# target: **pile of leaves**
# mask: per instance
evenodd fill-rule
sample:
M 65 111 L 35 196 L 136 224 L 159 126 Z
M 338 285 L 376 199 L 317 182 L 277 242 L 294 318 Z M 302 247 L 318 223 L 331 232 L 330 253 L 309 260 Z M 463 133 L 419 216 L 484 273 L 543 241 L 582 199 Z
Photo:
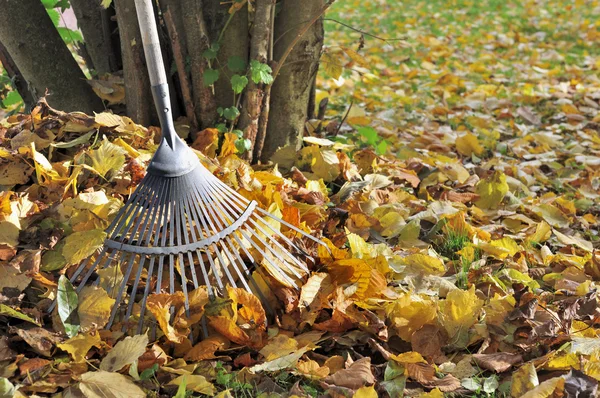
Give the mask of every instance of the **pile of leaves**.
M 600 35 L 595 25 L 575 17 L 578 9 L 564 9 L 563 27 L 555 33 L 554 3 L 512 7 L 489 0 L 446 10 L 438 1 L 416 2 L 398 11 L 379 1 L 345 2 L 332 11 L 342 16 L 359 12 L 363 19 L 378 11 L 373 33 L 390 38 L 406 34 L 405 42 L 364 47 L 362 40 L 344 45 L 337 57 L 325 57 L 318 98 L 330 96 L 329 116 L 308 122 L 302 149 L 281 148 L 268 164 L 252 168 L 238 158 L 237 136 L 208 128 L 191 144 L 210 171 L 248 198 L 325 241 L 333 253 L 306 246 L 314 260 L 299 292 L 275 280 L 267 298 L 277 314 L 269 319 L 258 298 L 231 287 L 222 302 L 208 304 L 203 288 L 191 293 L 192 317 L 183 316 L 181 294 L 150 295 L 149 309 L 158 326 L 156 336 L 105 329 L 121 273 L 117 266 L 105 271 L 98 286 L 87 286 L 76 294 L 64 276 L 101 246 L 105 228 L 142 178 L 161 132 L 108 112 L 92 116 L 53 110 L 42 100 L 31 113 L 11 115 L 0 124 L 0 396 L 54 395 L 95 397 L 216 396 L 442 397 L 448 395 L 535 397 L 596 395 L 600 378 L 599 304 L 596 290 L 600 279 L 599 227 L 600 205 L 600 101 L 599 60 L 584 45 Z M 204 316 L 211 336 L 193 344 L 184 333 Z M 58 295 L 59 307 L 49 316 L 45 311 Z M 328 52 L 335 53 L 335 35 L 331 33 Z M 480 33 L 493 22 L 499 32 Z M 515 19 L 535 9 L 535 18 Z M 501 32 L 514 19 L 514 29 Z M 461 10 L 472 10 L 466 20 Z

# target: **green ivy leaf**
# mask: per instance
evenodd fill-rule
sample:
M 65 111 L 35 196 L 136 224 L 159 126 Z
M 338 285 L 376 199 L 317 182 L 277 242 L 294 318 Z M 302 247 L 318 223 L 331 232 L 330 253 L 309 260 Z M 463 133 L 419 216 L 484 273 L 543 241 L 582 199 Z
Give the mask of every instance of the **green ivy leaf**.
M 223 114 L 223 116 L 227 119 L 231 121 L 235 120 L 240 114 L 240 112 L 237 107 L 234 106 L 224 109 Z
M 64 326 L 66 334 L 70 337 L 74 337 L 78 332 L 80 328 L 77 310 L 78 302 L 78 296 L 68 278 L 63 275 L 61 275 L 58 282 L 57 301 L 59 316 Z
M 220 123 L 215 126 L 215 128 L 221 133 L 223 133 L 227 131 L 228 130 L 226 124 L 224 123 Z M 219 113 L 220 116 L 223 116 L 223 108 L 219 108 L 222 110 Z
M 144 370 L 140 375 L 140 380 L 147 380 L 153 377 L 158 370 L 159 368 L 158 364 L 155 363 L 152 367 Z
M 55 27 L 58 27 L 60 20 L 60 15 L 58 11 L 52 8 L 47 8 L 47 12 Z
M 208 60 L 213 60 L 217 58 L 217 55 L 220 48 L 220 46 L 218 43 L 214 43 L 211 47 L 203 51 L 202 56 Z
M 243 132 L 242 130 L 236 129 L 231 132 L 239 137 L 237 138 L 242 138 L 244 133 Z
M 43 5 L 46 9 L 51 9 L 55 8 L 59 0 L 41 0 L 41 1 Z
M 227 65 L 230 70 L 235 73 L 240 73 L 246 70 L 247 64 L 245 60 L 241 57 L 237 56 L 233 56 L 228 58 Z
M 2 106 L 3 108 L 7 108 L 18 104 L 22 102 L 22 98 L 16 90 L 13 90 L 8 93 L 2 102 Z
M 241 139 L 236 140 L 235 144 L 236 148 L 240 154 L 250 150 L 251 146 L 251 142 L 249 139 L 245 139 L 241 138 Z
M 385 155 L 387 151 L 388 143 L 386 140 L 382 140 L 382 141 L 378 143 L 375 147 L 375 151 L 377 155 Z
M 217 70 L 212 69 L 208 69 L 204 72 L 203 77 L 203 84 L 206 86 L 210 86 L 212 85 L 218 80 L 219 76 L 219 71 Z
M 370 127 L 358 127 L 357 130 L 360 135 L 365 139 L 367 144 L 372 146 L 376 146 L 379 140 L 379 136 L 377 132 L 374 128 Z
M 271 84 L 273 81 L 272 70 L 270 66 L 266 64 L 258 62 L 257 60 L 252 60 L 250 65 L 251 73 L 251 77 L 254 83 L 259 84 L 257 83 Z
M 101 5 L 104 9 L 106 9 L 112 4 L 112 0 L 102 0 Z
M 233 90 L 236 94 L 240 94 L 248 84 L 248 78 L 245 76 L 237 75 L 237 74 L 233 76 L 232 75 L 231 82 Z
M 84 40 L 82 34 L 78 31 L 72 30 L 65 27 L 58 27 L 57 29 L 61 37 L 66 44 L 79 43 L 83 42 Z

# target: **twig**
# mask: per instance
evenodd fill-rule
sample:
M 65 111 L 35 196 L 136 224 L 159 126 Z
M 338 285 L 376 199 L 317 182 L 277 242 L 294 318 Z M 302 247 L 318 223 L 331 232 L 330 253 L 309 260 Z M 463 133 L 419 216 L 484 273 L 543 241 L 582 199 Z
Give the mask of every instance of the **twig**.
M 351 109 L 353 105 L 353 102 L 351 102 L 347 111 L 341 121 L 337 128 L 335 133 L 334 136 L 336 136 L 338 135 L 341 128 L 345 122 L 349 115 Z
M 359 29 L 347 24 L 332 18 L 326 18 L 322 19 L 325 21 L 329 21 L 337 23 L 352 30 L 362 34 L 376 39 L 384 42 L 399 41 L 403 41 L 407 39 L 405 38 L 397 38 L 389 39 L 383 38 L 367 32 L 363 30 Z
M 185 57 L 183 53 L 175 23 L 172 16 L 170 8 L 169 8 L 164 12 L 163 16 L 166 23 L 168 32 L 171 39 L 173 55 L 177 68 L 181 86 L 181 90 L 186 110 L 186 113 L 190 120 L 190 127 L 194 130 L 198 129 L 198 124 L 195 113 L 194 106 L 190 84 L 185 68 Z

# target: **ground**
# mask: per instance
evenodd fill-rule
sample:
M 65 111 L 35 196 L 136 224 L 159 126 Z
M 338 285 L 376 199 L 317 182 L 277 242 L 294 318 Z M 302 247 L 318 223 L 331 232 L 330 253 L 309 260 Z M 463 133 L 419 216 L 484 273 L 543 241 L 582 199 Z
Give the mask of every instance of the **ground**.
M 250 169 L 237 158 L 233 137 L 219 138 L 206 133 L 196 146 L 210 170 L 250 199 L 326 242 L 331 253 L 302 241 L 314 259 L 298 293 L 275 276 L 263 259 L 272 288 L 266 292 L 278 315 L 264 325 L 265 312 L 259 302 L 239 289 L 229 289 L 227 305 L 196 301 L 192 308 L 206 315 L 212 336 L 199 343 L 186 340 L 190 329 L 197 331 L 199 316 L 192 321 L 182 313 L 180 296 L 155 295 L 150 310 L 160 325 L 156 340 L 144 334 L 126 338 L 118 330 L 96 331 L 107 322 L 120 269 L 115 267 L 105 274 L 99 285 L 59 299 L 63 314 L 43 315 L 59 284 L 69 293 L 69 283 L 58 277 L 100 247 L 104 229 L 128 193 L 138 184 L 152 151 L 155 131 L 104 113 L 93 117 L 55 112 L 42 104 L 30 115 L 12 116 L 0 124 L 0 184 L 6 188 L 0 198 L 0 290 L 0 331 L 0 388 L 44 395 L 64 390 L 89 397 L 194 394 L 229 396 L 432 397 L 454 396 L 507 397 L 595 396 L 600 375 L 599 311 L 596 287 L 600 280 L 599 229 L 600 203 L 600 3 L 593 1 L 337 1 L 326 15 L 327 46 L 318 80 L 317 105 L 328 97 L 324 119 L 309 120 L 302 150 L 285 148 L 276 153 L 270 164 Z M 174 319 L 168 320 L 170 303 L 178 306 Z

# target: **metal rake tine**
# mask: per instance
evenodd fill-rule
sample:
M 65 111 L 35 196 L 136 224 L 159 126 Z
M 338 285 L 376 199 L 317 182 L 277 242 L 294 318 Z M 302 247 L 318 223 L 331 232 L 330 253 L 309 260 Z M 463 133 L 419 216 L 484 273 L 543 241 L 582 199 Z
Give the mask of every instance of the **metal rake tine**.
M 293 262 L 306 272 L 309 272 L 305 264 L 303 264 L 285 248 L 275 239 L 268 233 L 263 229 L 253 220 L 251 215 L 248 221 L 253 224 L 256 228 L 272 241 L 274 245 L 275 245 L 286 254 L 287 254 Z M 302 251 L 297 246 L 286 237 L 278 231 L 275 230 L 271 225 L 267 223 L 263 220 L 261 218 L 257 217 L 259 221 L 260 220 L 270 229 L 279 236 L 290 245 L 300 251 Z M 296 274 L 298 278 L 302 277 Z M 274 255 L 276 256 L 275 252 L 273 251 Z M 260 209 L 260 207 L 257 208 Z
M 165 195 L 167 188 L 167 181 L 160 185 L 162 186 L 157 197 L 159 202 L 158 206 L 158 210 L 154 212 L 153 218 L 151 223 L 148 227 L 145 239 L 145 244 L 149 245 L 152 239 L 152 236 L 155 230 L 155 227 L 159 226 L 159 221 L 161 217 L 165 200 Z M 132 291 L 125 317 L 125 319 L 129 319 L 133 309 L 134 301 L 135 303 L 134 296 L 140 280 L 144 265 L 148 257 L 144 255 L 141 258 L 138 270 L 132 287 Z M 158 239 L 155 235 L 155 244 Z M 147 278 L 151 277 L 150 271 Z
M 145 179 L 151 180 L 155 177 L 147 174 L 143 179 L 138 186 L 142 189 L 136 189 L 128 199 L 122 208 L 128 208 L 137 198 L 142 192 L 146 182 Z M 126 219 L 125 214 L 122 214 L 121 217 L 115 217 L 109 226 L 106 231 L 112 232 L 118 222 L 123 219 Z
M 146 185 L 141 185 L 141 187 L 134 192 L 137 193 L 135 201 L 128 201 L 127 207 L 124 207 L 125 211 L 120 217 L 115 217 L 120 220 L 117 225 L 114 229 L 108 229 L 110 232 L 110 239 L 115 239 L 126 225 L 127 221 L 132 215 L 131 213 L 135 211 L 136 213 L 140 210 L 140 206 L 135 205 L 141 202 L 136 201 L 138 196 L 143 197 L 142 202 L 147 201 L 146 195 L 150 190 L 150 184 Z M 148 182 L 153 182 L 154 178 L 149 178 Z M 126 233 L 121 234 L 122 238 L 122 242 Z M 130 223 L 128 230 L 131 228 L 131 223 Z
M 218 235 L 220 231 L 217 230 L 209 216 L 207 214 L 204 206 L 199 206 L 198 203 L 206 203 L 203 197 L 203 195 L 198 189 L 197 184 L 192 190 L 195 196 L 196 200 L 194 203 L 197 211 L 201 212 L 204 217 L 200 217 L 201 222 L 206 231 L 208 231 L 207 223 L 209 224 L 213 232 L 213 234 Z M 234 282 L 216 245 L 213 244 L 209 247 L 213 247 L 222 269 L 229 281 L 232 286 L 236 286 L 235 282 Z M 222 281 L 220 281 L 220 277 L 216 271 L 216 267 L 213 261 L 210 256 L 208 258 L 210 262 L 216 277 L 219 285 L 222 286 Z M 210 205 L 208 208 L 211 209 Z
M 178 201 L 177 205 L 177 209 L 178 213 L 174 215 L 176 228 L 175 227 L 177 244 L 180 247 L 183 243 L 182 234 L 184 234 L 187 241 L 187 234 L 184 232 L 187 232 L 186 224 L 184 218 L 184 204 Z M 184 305 L 186 313 L 189 317 L 189 305 L 187 287 L 187 279 L 185 273 L 185 268 L 183 258 L 183 254 L 179 253 L 178 257 L 179 261 L 179 267 L 181 279 L 182 290 L 185 298 Z M 180 184 L 180 179 L 177 179 L 176 186 L 177 184 L 177 188 L 181 189 Z M 171 277 L 173 278 L 173 274 Z
M 164 247 L 166 245 L 167 235 L 166 230 L 168 223 L 169 216 L 168 215 L 172 201 L 170 199 L 172 196 L 172 188 L 171 180 L 169 180 L 169 194 L 167 195 L 167 199 L 163 216 L 163 222 L 159 231 L 162 231 L 161 235 L 161 239 L 160 246 Z M 157 281 L 156 294 L 160 293 L 162 282 L 162 277 L 164 262 L 164 256 L 160 255 L 159 258 L 157 273 Z
M 250 291 L 251 289 L 247 284 L 245 278 L 240 271 L 236 265 L 236 259 L 242 268 L 247 270 L 244 263 L 239 254 L 235 249 L 235 245 L 231 241 L 227 235 L 225 239 L 221 240 L 221 244 L 227 257 L 241 280 L 243 285 L 246 290 Z M 226 213 L 221 206 L 218 200 L 214 203 L 222 212 L 215 212 L 216 216 L 214 221 L 217 223 L 218 227 L 223 229 L 227 226 L 227 221 L 225 217 Z M 199 189 L 203 189 L 201 184 Z M 224 240 L 228 244 L 225 246 Z M 221 225 L 221 219 L 224 222 Z M 231 252 L 229 251 L 231 248 Z
M 327 245 L 322 241 L 294 226 L 290 224 L 284 220 L 274 215 L 259 207 L 257 207 L 257 211 L 275 220 L 305 237 L 320 245 L 324 246 L 331 254 L 331 251 Z M 224 189 L 232 195 L 236 197 L 240 200 L 247 201 L 247 199 L 237 192 L 230 187 L 224 184 Z
M 149 211 L 153 208 L 155 208 L 160 199 L 160 194 L 162 190 L 162 184 L 160 184 L 152 191 L 153 195 L 148 207 L 142 226 L 142 218 L 140 217 L 134 229 L 132 237 L 137 236 L 137 240 L 138 246 L 142 246 L 145 242 L 147 245 L 149 238 L 145 237 L 148 232 L 148 225 L 151 219 L 155 220 L 156 212 Z M 111 328 L 123 297 L 135 260 L 136 256 L 132 254 L 127 266 L 126 271 L 123 275 L 124 279 L 121 283 L 108 323 L 106 327 Z M 140 256 L 140 262 L 138 265 L 138 271 L 136 276 L 136 280 L 134 288 L 136 288 L 139 276 L 143 267 L 142 258 L 146 259 L 144 256 Z M 133 295 L 135 290 L 131 290 Z M 140 225 L 141 227 L 141 234 L 140 231 Z
M 254 247 L 263 257 L 280 275 L 285 280 L 292 285 L 297 287 L 295 282 L 287 275 L 276 265 L 267 254 L 256 245 L 253 245 Z M 273 254 L 274 258 L 278 258 L 278 253 L 275 252 L 255 231 L 246 224 L 245 226 L 250 234 L 252 235 L 264 245 L 265 249 Z M 252 239 L 247 236 L 242 229 L 238 230 L 247 241 L 252 242 Z M 294 269 L 290 269 L 300 280 L 302 277 L 296 273 Z M 228 202 L 224 201 L 219 202 L 227 207 Z M 217 194 L 211 184 L 208 185 L 212 187 L 213 194 Z M 248 220 L 252 222 L 251 216 Z M 283 249 L 285 253 L 288 250 Z

